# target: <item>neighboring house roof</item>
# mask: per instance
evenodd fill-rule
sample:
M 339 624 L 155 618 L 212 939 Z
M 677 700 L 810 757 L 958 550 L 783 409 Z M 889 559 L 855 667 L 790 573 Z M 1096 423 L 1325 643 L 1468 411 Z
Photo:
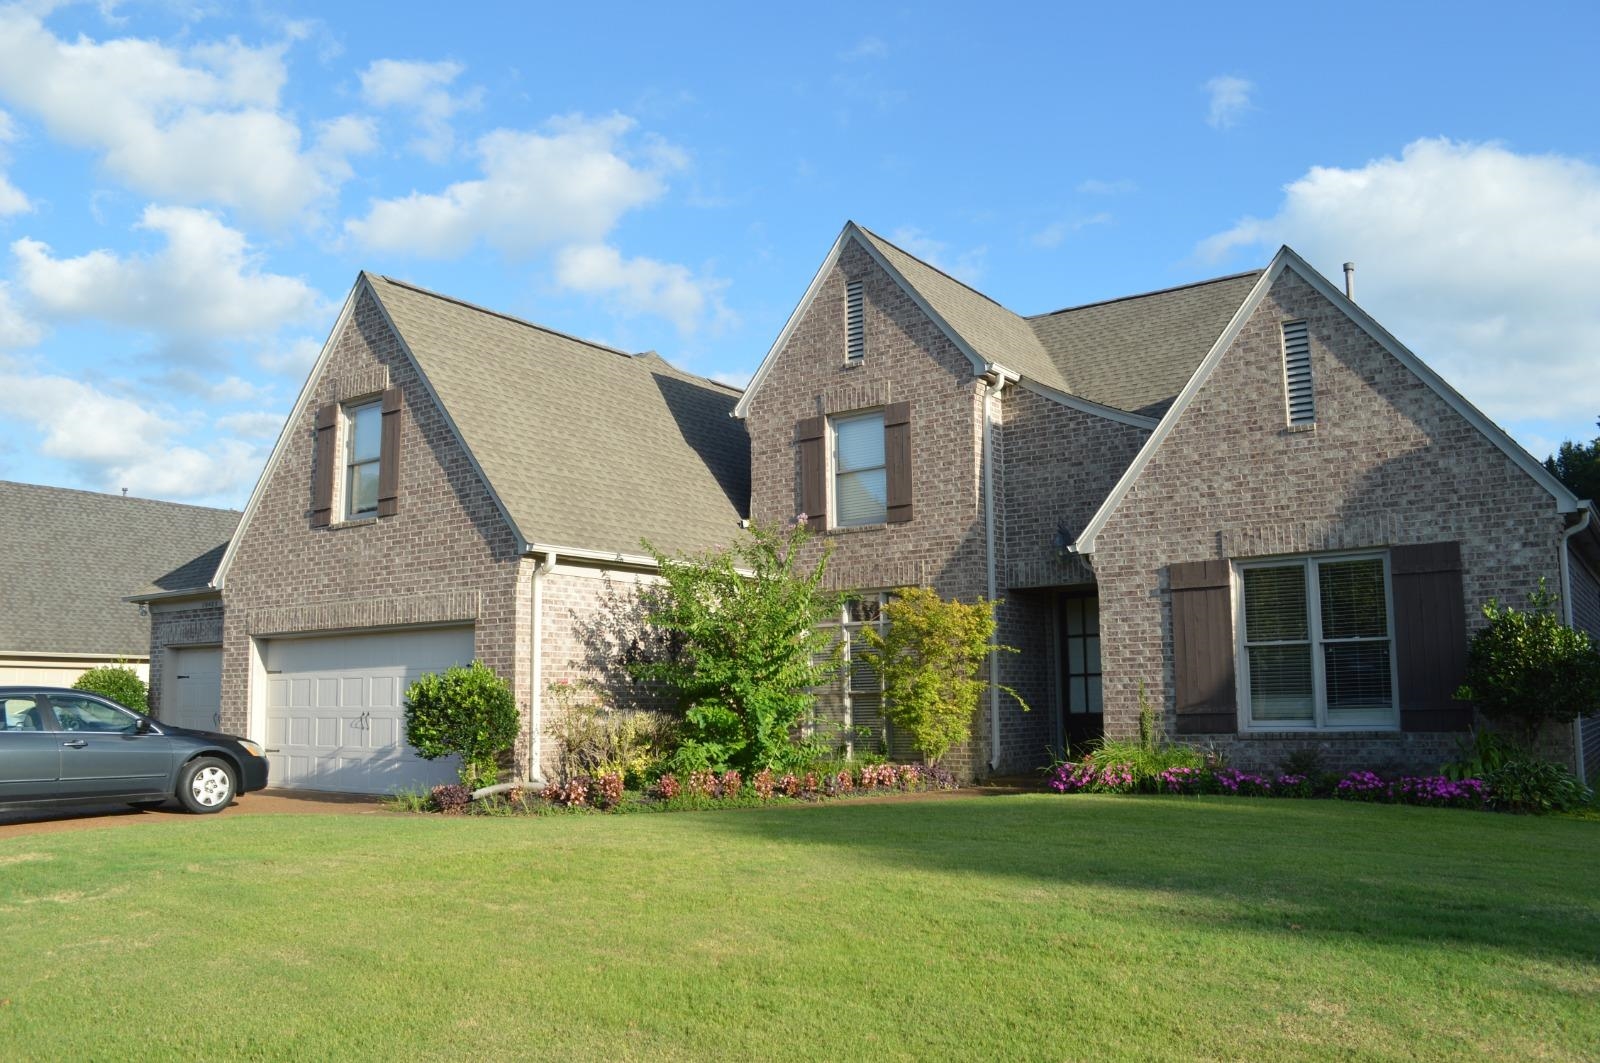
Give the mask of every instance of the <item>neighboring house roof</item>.
M 139 617 L 138 606 L 121 599 L 142 590 L 156 593 L 206 587 L 240 516 L 239 512 L 91 492 L 0 481 L 0 603 L 0 651 L 148 656 L 150 635 L 149 620 Z
M 740 391 L 677 369 L 653 352 L 635 355 L 573 337 L 382 276 L 362 274 L 525 543 L 638 555 L 644 539 L 667 553 L 699 551 L 731 543 L 749 507 L 748 437 L 744 425 L 729 417 Z
M 1256 271 L 1025 318 L 854 222 L 847 223 L 812 285 L 754 377 L 736 412 L 742 417 L 753 394 L 847 241 L 856 240 L 895 278 L 981 370 L 997 366 L 1039 386 L 1060 401 L 1078 400 L 1090 409 L 1136 415 L 1116 418 L 1150 428 L 1182 389 L 1261 274 Z

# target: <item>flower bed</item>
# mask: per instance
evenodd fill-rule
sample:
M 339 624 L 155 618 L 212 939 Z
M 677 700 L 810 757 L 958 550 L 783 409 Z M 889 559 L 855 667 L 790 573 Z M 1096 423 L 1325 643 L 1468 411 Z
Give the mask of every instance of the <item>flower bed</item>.
M 1129 763 L 1096 764 L 1091 757 L 1082 761 L 1062 763 L 1052 769 L 1047 784 L 1058 793 L 1161 793 L 1186 795 L 1215 794 L 1237 796 L 1298 798 L 1327 797 L 1347 800 L 1457 808 L 1486 809 L 1496 806 L 1491 786 L 1481 778 L 1453 779 L 1443 776 L 1409 776 L 1388 780 L 1366 770 L 1314 781 L 1305 774 L 1287 773 L 1268 776 L 1222 767 L 1173 766 L 1162 770 L 1148 778 L 1140 778 Z
M 738 771 L 721 772 L 698 771 L 681 778 L 671 773 L 662 775 L 647 791 L 625 791 L 621 775 L 579 776 L 536 790 L 517 791 L 474 803 L 465 788 L 454 784 L 434 787 L 425 801 L 405 801 L 406 808 L 452 814 L 545 814 L 568 811 L 612 813 L 717 809 L 957 789 L 957 779 L 945 768 L 908 764 L 872 764 L 780 776 L 766 769 L 746 780 Z

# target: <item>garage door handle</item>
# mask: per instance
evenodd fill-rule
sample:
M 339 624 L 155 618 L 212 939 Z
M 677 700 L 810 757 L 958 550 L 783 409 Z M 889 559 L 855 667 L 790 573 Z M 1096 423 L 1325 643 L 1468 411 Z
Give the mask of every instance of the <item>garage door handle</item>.
M 85 748 L 87 744 L 86 740 L 79 739 L 75 739 L 64 742 L 63 745 L 65 748 L 80 749 Z
M 271 753 L 276 753 L 280 752 L 280 749 L 275 747 L 267 747 L 264 752 Z

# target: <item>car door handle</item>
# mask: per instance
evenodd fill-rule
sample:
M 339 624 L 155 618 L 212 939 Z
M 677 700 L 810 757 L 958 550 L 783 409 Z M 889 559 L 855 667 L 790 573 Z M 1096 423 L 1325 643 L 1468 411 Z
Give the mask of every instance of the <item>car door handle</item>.
M 78 739 L 73 739 L 62 743 L 65 748 L 79 749 L 85 748 L 87 744 L 86 740 Z

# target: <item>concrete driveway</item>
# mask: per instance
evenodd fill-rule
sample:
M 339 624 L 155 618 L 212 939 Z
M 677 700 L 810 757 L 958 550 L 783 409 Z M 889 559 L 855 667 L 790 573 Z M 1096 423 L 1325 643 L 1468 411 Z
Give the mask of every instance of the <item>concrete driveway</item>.
M 13 837 L 72 830 L 154 823 L 179 819 L 207 820 L 211 816 L 194 816 L 183 811 L 174 800 L 158 806 L 131 807 L 124 803 L 17 810 L 0 810 L 0 842 Z M 224 817 L 265 814 L 290 814 L 387 815 L 379 800 L 371 796 L 268 789 L 238 797 L 231 806 L 215 816 Z

